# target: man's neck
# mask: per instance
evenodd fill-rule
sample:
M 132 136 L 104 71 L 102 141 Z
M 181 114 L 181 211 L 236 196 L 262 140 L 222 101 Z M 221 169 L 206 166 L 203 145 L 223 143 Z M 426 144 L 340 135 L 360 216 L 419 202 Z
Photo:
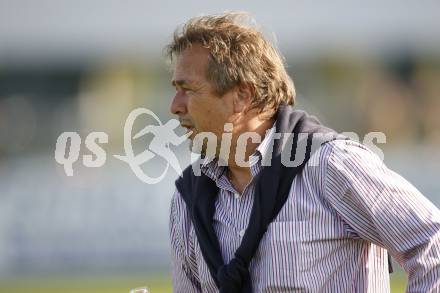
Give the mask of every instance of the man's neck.
M 252 179 L 252 175 L 250 170 L 249 161 L 250 156 L 255 153 L 258 146 L 264 138 L 267 130 L 273 126 L 274 120 L 272 119 L 264 120 L 260 119 L 256 116 L 248 121 L 243 129 L 238 133 L 234 134 L 230 152 L 228 160 L 228 176 L 235 189 L 239 192 L 242 193 L 251 180 Z M 238 137 L 245 132 L 252 132 L 256 133 L 261 137 L 261 141 L 254 143 L 248 139 L 244 153 L 244 160 L 248 164 L 238 164 L 236 161 L 237 146 L 242 148 L 237 143 Z

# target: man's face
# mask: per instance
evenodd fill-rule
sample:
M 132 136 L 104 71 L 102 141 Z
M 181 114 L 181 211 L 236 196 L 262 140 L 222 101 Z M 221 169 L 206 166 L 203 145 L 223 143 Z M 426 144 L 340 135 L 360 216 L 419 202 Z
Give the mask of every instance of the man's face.
M 208 63 L 209 51 L 198 44 L 193 44 L 193 46 L 180 53 L 177 57 L 172 80 L 172 84 L 176 89 L 176 93 L 171 104 L 171 112 L 179 117 L 182 126 L 193 132 L 190 138 L 193 139 L 196 134 L 200 132 L 212 132 L 217 136 L 217 140 L 220 141 L 224 124 L 230 121 L 233 114 L 233 92 L 229 92 L 222 96 L 218 96 L 215 92 L 213 84 L 207 80 L 206 75 Z

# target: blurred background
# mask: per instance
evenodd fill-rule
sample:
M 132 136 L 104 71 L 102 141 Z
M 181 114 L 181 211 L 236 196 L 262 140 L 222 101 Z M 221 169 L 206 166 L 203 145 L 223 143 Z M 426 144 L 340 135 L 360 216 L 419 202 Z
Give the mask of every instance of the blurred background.
M 298 93 L 297 108 L 308 110 L 337 131 L 355 131 L 362 138 L 367 132 L 380 131 L 386 133 L 386 144 L 377 144 L 383 151 L 386 164 L 409 180 L 436 205 L 440 206 L 439 154 L 440 131 L 440 3 L 436 1 L 368 1 L 361 4 L 355 1 L 277 1 L 273 3 L 249 1 L 223 1 L 219 3 L 204 1 L 134 1 L 100 0 L 58 1 L 0 0 L 0 292 L 128 292 L 133 287 L 148 286 L 152 293 L 170 291 L 168 228 L 168 210 L 176 173 L 170 169 L 162 183 L 151 185 L 140 182 L 126 163 L 114 159 L 112 154 L 123 154 L 123 132 L 125 120 L 132 109 L 143 107 L 153 110 L 164 121 L 170 120 L 169 105 L 174 92 L 170 84 L 171 72 L 162 52 L 176 27 L 192 16 L 234 10 L 250 11 L 269 38 L 275 41 L 284 56 Z M 54 158 L 56 138 L 64 131 L 77 131 L 82 139 L 80 159 L 73 164 L 74 176 L 69 178 Z M 91 131 L 103 131 L 109 134 L 109 143 L 102 145 L 107 154 L 106 164 L 99 168 L 85 168 L 81 156 L 90 153 L 83 142 Z M 165 161 L 156 157 L 144 171 L 153 177 L 164 171 Z M 403 292 L 406 277 L 399 271 L 392 275 L 393 292 Z M 183 163 L 188 154 L 186 145 L 175 150 Z M 136 149 L 146 148 L 147 138 L 136 143 Z M 145 125 L 145 117 L 136 122 L 135 129 Z

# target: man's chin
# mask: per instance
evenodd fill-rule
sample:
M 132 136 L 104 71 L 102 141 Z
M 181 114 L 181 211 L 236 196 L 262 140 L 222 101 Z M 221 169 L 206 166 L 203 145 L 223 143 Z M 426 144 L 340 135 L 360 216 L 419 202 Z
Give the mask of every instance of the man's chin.
M 197 132 L 193 131 L 193 132 L 188 138 L 190 141 L 189 148 L 192 153 L 199 154 L 203 157 L 204 157 L 208 155 L 210 156 L 217 157 L 217 155 L 219 147 L 217 144 L 213 146 L 208 146 L 208 142 L 204 139 L 197 138 Z M 212 149 L 214 146 L 214 154 L 212 150 Z
M 188 139 L 190 140 L 189 149 L 192 153 L 199 154 L 203 156 L 207 155 L 206 154 L 206 144 L 201 144 L 203 145 L 197 144 L 195 144 L 194 141 L 195 134 L 193 133 Z

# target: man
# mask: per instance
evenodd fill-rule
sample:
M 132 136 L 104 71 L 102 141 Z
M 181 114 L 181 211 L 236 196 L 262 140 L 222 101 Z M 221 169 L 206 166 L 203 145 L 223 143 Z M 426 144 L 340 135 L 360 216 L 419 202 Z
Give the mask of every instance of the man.
M 295 94 L 293 84 L 286 72 L 280 55 L 258 30 L 242 22 L 244 16 L 234 13 L 192 18 L 175 36 L 168 48 L 169 56 L 175 61 L 172 82 L 176 89 L 170 110 L 178 116 L 182 126 L 192 132 L 190 138 L 195 140 L 198 134 L 209 132 L 215 135 L 217 142 L 213 160 L 206 160 L 200 176 L 196 176 L 190 166 L 185 170 L 182 178 L 176 181 L 177 190 L 172 198 L 170 222 L 174 292 L 389 292 L 388 251 L 409 275 L 407 292 L 440 292 L 440 212 L 411 185 L 397 174 L 387 169 L 379 158 L 361 144 L 332 135 L 332 139 L 320 140 L 319 148 L 313 151 L 309 138 L 316 134 L 335 134 L 330 130 L 320 125 L 318 121 L 304 113 L 292 110 Z M 285 167 L 282 161 L 284 147 L 276 133 L 291 133 L 295 138 L 290 156 L 299 156 L 299 145 L 307 141 L 308 146 L 303 163 Z M 242 144 L 239 136 L 249 132 L 255 133 L 264 138 L 244 145 L 244 157 L 249 164 L 242 166 L 235 159 Z M 226 136 L 230 138 L 229 152 L 221 150 Z M 302 132 L 307 134 L 306 140 L 300 140 Z

